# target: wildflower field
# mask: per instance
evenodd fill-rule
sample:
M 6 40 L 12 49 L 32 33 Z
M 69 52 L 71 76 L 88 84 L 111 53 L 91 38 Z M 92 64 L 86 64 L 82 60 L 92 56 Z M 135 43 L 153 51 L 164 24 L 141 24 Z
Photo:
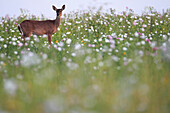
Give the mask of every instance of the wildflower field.
M 62 20 L 57 32 L 52 37 L 52 46 L 50 47 L 48 43 L 48 39 L 46 35 L 40 36 L 33 35 L 29 38 L 28 36 L 24 44 L 22 40 L 17 25 L 26 19 L 37 20 L 46 20 L 45 16 L 39 17 L 32 15 L 22 10 L 20 17 L 0 17 L 0 113 L 170 113 L 170 84 L 169 80 L 170 76 L 170 13 L 169 9 L 158 12 L 154 8 L 149 8 L 140 16 L 134 13 L 133 10 L 126 8 L 127 9 L 118 15 L 112 8 L 106 13 L 99 11 L 94 12 L 90 10 L 86 11 L 73 12 L 62 16 Z

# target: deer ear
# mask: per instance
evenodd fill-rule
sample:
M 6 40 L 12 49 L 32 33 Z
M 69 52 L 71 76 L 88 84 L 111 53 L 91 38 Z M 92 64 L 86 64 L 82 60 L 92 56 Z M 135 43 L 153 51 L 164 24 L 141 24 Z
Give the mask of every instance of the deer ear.
M 65 5 L 63 5 L 62 8 L 63 11 L 65 9 Z
M 56 12 L 57 8 L 53 5 L 52 6 L 53 10 L 55 10 Z

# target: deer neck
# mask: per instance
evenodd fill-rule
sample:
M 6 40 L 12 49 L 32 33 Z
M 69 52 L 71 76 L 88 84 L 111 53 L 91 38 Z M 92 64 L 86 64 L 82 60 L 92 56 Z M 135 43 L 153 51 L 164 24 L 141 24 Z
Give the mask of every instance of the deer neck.
M 55 20 L 55 24 L 57 28 L 60 24 L 61 17 L 59 16 L 57 16 Z

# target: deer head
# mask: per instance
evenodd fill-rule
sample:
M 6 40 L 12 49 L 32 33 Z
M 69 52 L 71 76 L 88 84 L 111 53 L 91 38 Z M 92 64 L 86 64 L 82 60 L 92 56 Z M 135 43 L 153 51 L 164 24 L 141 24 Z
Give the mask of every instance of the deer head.
M 52 6 L 53 10 L 55 10 L 58 18 L 59 15 L 61 17 L 62 16 L 62 12 L 65 8 L 65 5 L 63 5 L 61 9 L 57 9 L 53 4 Z

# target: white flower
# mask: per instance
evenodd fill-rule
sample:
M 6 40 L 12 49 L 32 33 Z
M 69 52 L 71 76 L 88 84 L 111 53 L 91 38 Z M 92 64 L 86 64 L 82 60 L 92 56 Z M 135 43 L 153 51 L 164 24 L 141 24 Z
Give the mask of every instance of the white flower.
M 7 48 L 7 46 L 8 45 L 4 44 L 4 48 Z
M 116 49 L 115 52 L 119 53 L 118 52 L 120 51 Z
M 161 46 L 163 53 L 163 59 L 167 61 L 170 61 L 170 42 L 166 43 L 163 43 L 162 48 Z
M 78 42 L 75 46 L 75 50 L 77 50 L 81 48 L 81 46 Z
M 43 54 L 42 57 L 44 60 L 48 58 L 48 55 L 47 54 Z
M 132 39 L 134 38 L 129 38 L 130 41 L 134 40 Z
M 37 35 L 33 35 L 34 40 L 36 37 L 37 39 Z
M 4 41 L 4 38 L 1 38 L 0 36 L 0 40 L 1 42 Z
M 147 27 L 147 25 L 143 24 L 142 26 L 143 28 Z
M 99 49 L 96 49 L 96 52 L 99 52 Z
M 105 64 L 101 61 L 99 63 L 100 68 L 101 67 Z
M 163 35 L 163 39 L 166 40 L 167 39 L 167 35 Z
M 115 62 L 119 61 L 119 58 L 118 57 L 113 55 L 111 58 L 115 61 L 117 61 Z
M 14 46 L 18 44 L 16 42 L 12 42 L 12 43 Z
M 60 51 L 63 49 L 60 47 L 57 48 L 59 52 Z
M 35 37 L 34 39 L 36 42 L 40 42 L 39 38 Z
M 30 37 L 26 37 L 25 40 L 25 41 L 29 41 L 30 39 Z
M 66 34 L 71 34 L 71 32 L 67 32 Z
M 41 61 L 40 57 L 36 54 L 32 52 L 25 52 L 22 56 L 21 61 L 21 65 L 25 67 L 28 67 L 39 64 Z
M 5 56 L 5 54 L 1 53 L 0 56 L 2 58 L 6 57 Z
M 47 113 L 59 113 L 63 112 L 63 111 L 65 107 L 64 108 L 65 103 L 64 99 L 61 97 L 54 97 L 56 98 L 52 97 L 54 98 L 49 99 L 44 102 L 44 106 L 43 109 L 44 107 L 44 112 Z
M 61 47 L 65 46 L 64 45 L 64 44 L 65 43 L 61 42 L 57 44 Z
M 165 42 L 161 45 L 164 47 L 166 47 L 167 44 Z
M 145 41 L 141 41 L 141 44 L 144 45 L 145 45 Z
M 139 35 L 136 31 L 134 35 L 137 37 L 139 36 Z
M 67 62 L 66 65 L 69 69 L 74 70 L 78 68 L 80 66 L 78 64 L 71 62 Z
M 95 66 L 92 68 L 95 70 L 99 69 Z
M 102 38 L 99 38 L 99 42 L 103 41 L 102 40 Z
M 20 47 L 23 46 L 23 43 L 18 43 L 19 48 Z
M 69 44 L 70 44 L 72 40 L 71 39 L 67 39 L 66 43 Z
M 13 37 L 12 40 L 12 41 L 16 41 L 18 39 Z
M 70 54 L 74 57 L 76 56 L 76 53 L 74 53 Z
M 18 54 L 18 52 L 16 51 L 14 51 L 14 54 Z
M 143 31 L 145 31 L 145 29 L 143 28 L 140 29 Z
M 45 33 L 42 37 L 44 38 L 48 37 Z
M 71 23 L 67 22 L 68 25 L 71 25 Z
M 96 38 L 95 40 L 94 38 L 94 42 L 97 42 Z
M 120 22 L 124 19 L 120 18 L 119 22 Z
M 31 41 L 31 44 L 34 44 L 34 41 Z
M 141 50 L 138 52 L 140 56 L 143 56 L 144 54 L 145 53 Z
M 80 21 L 76 21 L 77 25 L 78 24 L 82 23 Z
M 18 87 L 14 80 L 5 79 L 4 82 L 4 88 L 6 92 L 12 96 L 15 95 L 16 91 Z
M 15 31 L 11 29 L 11 32 L 15 32 Z
M 86 42 L 90 42 L 90 40 L 86 39 L 82 39 Z
M 105 37 L 105 42 L 108 43 L 110 42 L 110 40 L 106 38 Z
M 115 40 L 110 40 L 111 45 L 112 44 L 115 44 Z
M 139 46 L 142 44 L 139 42 L 137 42 L 136 45 Z
M 123 60 L 126 61 L 127 61 L 127 57 L 123 57 Z
M 128 48 L 131 44 L 128 42 L 125 43 Z
M 114 49 L 115 48 L 115 44 L 110 44 L 110 48 Z
M 92 44 L 92 47 L 95 47 L 95 44 Z
M 124 49 L 122 50 L 127 51 L 127 48 L 125 47 L 122 48 Z
M 64 56 L 62 60 L 65 62 L 67 60 L 66 56 L 65 58 Z

